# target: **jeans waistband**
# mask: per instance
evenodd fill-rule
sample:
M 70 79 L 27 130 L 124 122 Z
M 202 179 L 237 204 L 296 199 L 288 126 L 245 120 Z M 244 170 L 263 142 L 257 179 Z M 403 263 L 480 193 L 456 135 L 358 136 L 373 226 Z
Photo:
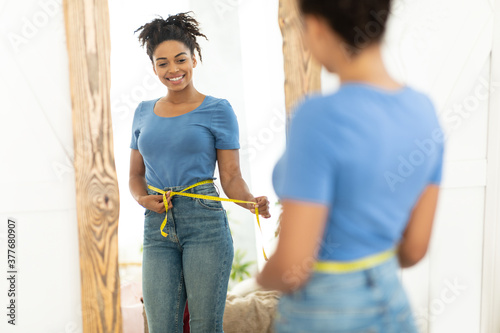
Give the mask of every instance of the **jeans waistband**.
M 341 261 L 317 261 L 314 265 L 314 270 L 325 273 L 332 273 L 336 274 L 341 273 L 346 273 L 363 270 L 378 266 L 383 263 L 390 259 L 394 258 L 396 252 L 396 248 L 390 248 L 390 249 L 365 257 L 356 260 L 343 262 Z
M 201 190 L 213 188 L 217 188 L 215 184 L 213 183 L 209 183 L 205 184 L 199 185 L 183 192 L 188 193 L 195 193 L 200 191 Z M 169 191 L 175 192 L 179 192 L 192 185 L 179 185 L 181 186 L 177 186 L 165 187 L 161 189 L 166 192 Z M 153 193 L 160 195 L 162 194 L 158 192 L 147 187 L 147 191 Z

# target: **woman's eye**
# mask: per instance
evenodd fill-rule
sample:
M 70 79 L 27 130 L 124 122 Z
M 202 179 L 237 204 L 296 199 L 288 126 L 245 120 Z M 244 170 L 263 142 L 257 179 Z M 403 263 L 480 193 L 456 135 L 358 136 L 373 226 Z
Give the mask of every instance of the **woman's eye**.
M 162 67 L 167 64 L 163 63 L 158 65 L 160 67 Z
M 184 63 L 186 59 L 181 59 L 178 61 L 182 63 L 183 61 Z

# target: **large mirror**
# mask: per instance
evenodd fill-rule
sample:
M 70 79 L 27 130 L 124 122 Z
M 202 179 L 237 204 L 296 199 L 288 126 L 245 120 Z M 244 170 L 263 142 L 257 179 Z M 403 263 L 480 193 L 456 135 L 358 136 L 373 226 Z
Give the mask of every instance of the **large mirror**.
M 151 61 L 138 40 L 139 33 L 134 34 L 135 30 L 160 15 L 166 19 L 169 14 L 191 11 L 200 24 L 201 31 L 209 39 L 198 38 L 203 58 L 194 70 L 193 77 L 195 87 L 201 93 L 228 100 L 233 108 L 239 122 L 241 171 L 244 179 L 255 196 L 267 196 L 270 202 L 272 218 L 267 219 L 261 218 L 262 235 L 257 225 L 255 215 L 234 203 L 224 203 L 234 244 L 234 259 L 228 287 L 229 291 L 241 282 L 255 276 L 264 261 L 262 246 L 270 253 L 275 245 L 275 234 L 280 207 L 271 184 L 272 168 L 284 148 L 286 117 L 283 84 L 284 79 L 281 35 L 278 24 L 278 1 L 273 1 L 177 1 L 141 1 L 110 1 L 111 55 L 111 101 L 113 124 L 115 157 L 120 193 L 119 256 L 120 278 L 123 286 L 122 297 L 129 293 L 139 296 L 142 277 L 142 252 L 145 209 L 135 201 L 129 190 L 130 147 L 134 112 L 140 102 L 166 96 L 167 90 L 154 73 Z M 217 166 L 215 182 L 223 197 Z M 131 298 L 136 303 L 138 298 Z
M 151 62 L 133 31 L 160 14 L 164 19 L 170 14 L 192 11 L 209 41 L 199 39 L 204 60 L 194 71 L 194 85 L 202 93 L 226 99 L 231 103 L 238 118 L 241 144 L 240 159 L 243 177 L 255 195 L 267 195 L 271 203 L 272 219 L 262 221 L 263 238 L 251 213 L 232 203 L 225 203 L 234 244 L 235 259 L 229 285 L 229 291 L 255 275 L 264 263 L 261 246 L 271 253 L 275 243 L 275 234 L 280 208 L 271 184 L 272 168 L 285 146 L 286 118 L 284 84 L 283 41 L 278 19 L 279 1 L 253 1 L 213 0 L 125 2 L 110 0 L 110 13 L 112 49 L 111 62 L 112 84 L 111 96 L 116 164 L 120 188 L 119 264 L 122 283 L 130 286 L 129 294 L 140 295 L 144 210 L 132 197 L 128 188 L 132 122 L 135 109 L 140 102 L 165 96 L 166 88 L 153 73 Z M 425 332 L 439 332 L 441 327 L 458 332 L 472 332 L 480 319 L 481 289 L 481 265 L 484 244 L 489 244 L 482 236 L 493 220 L 486 220 L 484 187 L 489 178 L 485 163 L 489 157 L 486 143 L 491 134 L 487 121 L 490 108 L 487 96 L 492 63 L 489 54 L 493 29 L 489 4 L 479 5 L 472 16 L 467 8 L 448 0 L 418 2 L 394 1 L 393 14 L 384 44 L 384 59 L 388 69 L 395 78 L 429 94 L 435 104 L 447 136 L 445 176 L 433 239 L 428 256 L 416 268 L 402 271 L 402 276 L 415 310 L 419 327 Z M 321 86 L 324 93 L 335 91 L 339 84 L 337 78 L 323 70 L 321 74 Z M 455 289 L 454 302 L 448 303 L 439 295 L 448 294 L 454 284 L 467 289 Z M 463 321 L 451 321 L 450 318 L 469 318 Z M 358 39 L 367 38 L 361 30 Z M 464 331 L 464 324 L 471 329 Z

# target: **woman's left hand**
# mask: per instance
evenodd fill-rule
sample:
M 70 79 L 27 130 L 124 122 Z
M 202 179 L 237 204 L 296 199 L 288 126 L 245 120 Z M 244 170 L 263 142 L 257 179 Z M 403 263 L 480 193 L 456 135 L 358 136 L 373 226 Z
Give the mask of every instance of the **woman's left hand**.
M 263 216 L 265 218 L 270 218 L 271 216 L 269 212 L 269 202 L 267 197 L 266 196 L 262 196 L 260 197 L 256 197 L 255 200 L 259 211 L 259 215 Z M 252 208 L 250 208 L 250 211 L 255 214 L 255 210 L 252 206 Z

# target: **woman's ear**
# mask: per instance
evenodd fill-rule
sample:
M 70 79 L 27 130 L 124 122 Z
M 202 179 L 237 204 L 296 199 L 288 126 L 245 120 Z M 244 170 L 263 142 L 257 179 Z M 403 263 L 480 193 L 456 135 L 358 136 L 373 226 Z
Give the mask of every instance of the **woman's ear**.
M 327 30 L 324 22 L 319 16 L 315 15 L 308 14 L 303 17 L 304 27 L 303 36 L 303 40 L 306 48 L 310 50 L 315 58 L 321 62 L 322 57 L 323 58 L 324 54 L 327 35 Z
M 304 31 L 309 40 L 316 41 L 317 41 L 322 38 L 323 29 L 322 28 L 322 23 L 317 15 L 305 15 L 303 19 L 304 21 Z
M 197 64 L 197 60 L 194 54 L 193 53 L 192 60 L 193 64 L 193 68 L 196 68 Z

